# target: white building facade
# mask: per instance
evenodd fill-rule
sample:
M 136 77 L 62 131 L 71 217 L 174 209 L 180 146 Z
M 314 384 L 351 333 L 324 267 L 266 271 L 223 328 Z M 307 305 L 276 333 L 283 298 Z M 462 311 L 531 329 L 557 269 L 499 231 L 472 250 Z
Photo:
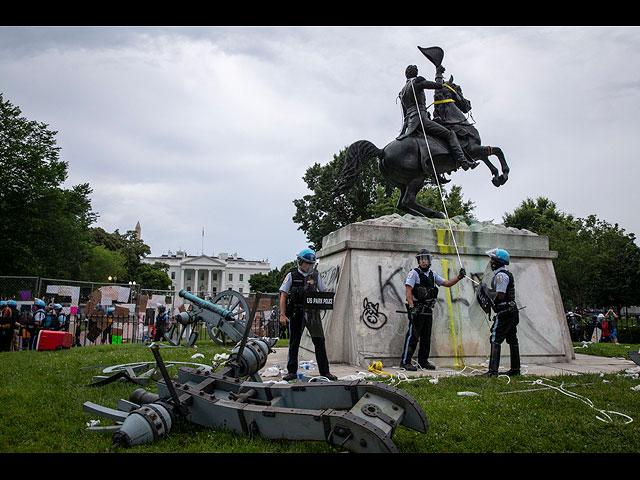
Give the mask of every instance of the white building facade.
M 229 289 L 236 291 L 246 296 L 251 292 L 249 282 L 251 276 L 258 273 L 268 274 L 270 270 L 270 265 L 267 261 L 257 260 L 246 260 L 235 254 L 220 253 L 215 256 L 201 255 L 195 256 L 189 255 L 185 252 L 179 251 L 175 253 L 169 252 L 160 256 L 150 256 L 140 259 L 146 263 L 160 262 L 169 266 L 168 274 L 172 282 L 171 289 L 175 291 L 185 290 L 200 297 L 214 297 L 217 293 Z

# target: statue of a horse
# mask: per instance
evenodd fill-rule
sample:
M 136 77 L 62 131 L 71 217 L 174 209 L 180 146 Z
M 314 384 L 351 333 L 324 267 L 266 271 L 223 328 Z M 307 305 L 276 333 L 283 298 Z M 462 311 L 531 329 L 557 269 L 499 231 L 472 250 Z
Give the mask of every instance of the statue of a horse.
M 435 183 L 437 177 L 439 184 L 451 181 L 443 176 L 461 168 L 450 153 L 446 144 L 435 137 L 427 136 L 427 143 L 421 129 L 415 135 L 398 140 L 394 140 L 381 149 L 368 140 L 360 140 L 348 146 L 345 157 L 345 165 L 340 179 L 333 191 L 334 197 L 346 192 L 351 188 L 362 167 L 362 162 L 377 157 L 380 172 L 387 181 L 401 192 L 397 208 L 410 214 L 432 218 L 445 218 L 444 213 L 427 208 L 416 201 L 416 196 L 426 183 Z M 492 183 L 497 187 L 505 183 L 508 178 L 509 168 L 500 147 L 482 146 L 477 129 L 469 123 L 465 114 L 471 110 L 471 103 L 463 96 L 461 87 L 453 83 L 452 76 L 443 88 L 434 91 L 434 120 L 451 129 L 455 132 L 466 155 L 473 160 L 475 166 L 480 160 L 489 168 L 493 176 Z M 499 160 L 502 170 L 501 174 L 488 158 L 494 154 Z

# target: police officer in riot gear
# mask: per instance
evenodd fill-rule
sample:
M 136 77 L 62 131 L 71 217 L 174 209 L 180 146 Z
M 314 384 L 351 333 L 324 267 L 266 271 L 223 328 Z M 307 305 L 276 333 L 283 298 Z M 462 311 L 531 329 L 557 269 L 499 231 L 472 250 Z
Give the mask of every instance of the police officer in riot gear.
M 316 262 L 316 256 L 314 251 L 310 249 L 304 249 L 297 256 L 297 267 L 291 269 L 286 275 L 280 288 L 280 323 L 284 325 L 289 321 L 289 348 L 287 364 L 287 373 L 282 379 L 286 381 L 297 379 L 298 359 L 298 353 L 303 330 L 306 326 L 314 345 L 319 374 L 333 381 L 338 378 L 330 373 L 324 337 L 319 310 L 304 310 L 304 300 L 306 292 L 326 291 L 326 287 L 315 266 Z
M 63 308 L 61 304 L 54 304 L 53 309 L 55 313 L 55 316 L 53 324 L 54 326 L 53 330 L 68 331 L 68 325 L 67 318 L 63 311 Z
M 414 371 L 418 370 L 411 362 L 412 357 L 419 342 L 418 363 L 421 368 L 434 370 L 435 366 L 429 362 L 431 332 L 433 320 L 433 307 L 435 303 L 438 291 L 438 286 L 451 287 L 459 282 L 466 274 L 465 269 L 461 268 L 457 277 L 447 280 L 431 269 L 431 253 L 423 248 L 416 256 L 419 266 L 410 271 L 405 282 L 407 304 L 409 320 L 409 328 L 405 338 L 404 347 L 400 366 L 407 370 Z
M 513 274 L 506 269 L 510 259 L 509 253 L 505 250 L 497 248 L 487 252 L 490 258 L 490 266 L 494 275 L 491 282 L 491 296 L 496 293 L 491 306 L 495 313 L 490 332 L 490 354 L 488 371 L 483 375 L 489 377 L 497 377 L 500 360 L 501 343 L 505 340 L 509 344 L 510 350 L 511 369 L 505 373 L 510 376 L 520 375 L 520 364 L 519 345 L 517 335 L 517 325 L 519 321 L 519 314 L 515 299 L 515 286 Z
M 17 302 L 14 300 L 10 300 L 7 302 L 12 314 L 11 319 L 13 323 L 14 331 L 14 343 L 12 343 L 12 348 L 20 349 L 21 344 L 22 340 L 20 335 L 22 326 L 21 323 L 21 319 L 22 315 L 18 309 Z
M 36 348 L 37 343 L 37 339 L 39 331 L 45 327 L 46 316 L 45 309 L 46 305 L 44 301 L 40 299 L 34 299 L 34 305 L 35 311 L 32 316 L 31 316 L 27 325 L 27 329 L 30 336 L 30 349 L 33 350 Z

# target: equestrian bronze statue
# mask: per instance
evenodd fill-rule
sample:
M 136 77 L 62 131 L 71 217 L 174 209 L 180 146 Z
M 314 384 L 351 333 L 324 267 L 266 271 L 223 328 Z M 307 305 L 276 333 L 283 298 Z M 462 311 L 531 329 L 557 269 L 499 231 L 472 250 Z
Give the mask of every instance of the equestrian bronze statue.
M 460 168 L 466 170 L 475 168 L 481 160 L 490 170 L 493 176 L 492 183 L 497 187 L 504 184 L 508 178 L 509 169 L 502 151 L 499 147 L 482 145 L 478 131 L 468 119 L 471 109 L 471 102 L 464 97 L 460 86 L 454 83 L 452 75 L 446 83 L 443 79 L 444 68 L 442 64 L 444 53 L 440 47 L 418 48 L 436 67 L 435 81 L 429 81 L 418 75 L 418 68 L 414 65 L 408 66 L 405 72 L 406 82 L 399 95 L 403 111 L 403 127 L 399 136 L 381 149 L 368 140 L 360 140 L 348 146 L 345 157 L 345 165 L 341 177 L 333 191 L 334 197 L 340 196 L 352 187 L 362 167 L 362 162 L 376 158 L 380 173 L 393 186 L 399 188 L 401 193 L 397 205 L 398 209 L 413 215 L 434 218 L 446 218 L 444 213 L 427 208 L 416 201 L 416 195 L 427 184 L 442 184 L 451 181 L 445 177 Z M 434 90 L 434 102 L 427 107 L 425 90 Z M 489 161 L 489 156 L 497 156 L 502 173 Z M 434 114 L 432 119 L 428 109 L 433 104 Z

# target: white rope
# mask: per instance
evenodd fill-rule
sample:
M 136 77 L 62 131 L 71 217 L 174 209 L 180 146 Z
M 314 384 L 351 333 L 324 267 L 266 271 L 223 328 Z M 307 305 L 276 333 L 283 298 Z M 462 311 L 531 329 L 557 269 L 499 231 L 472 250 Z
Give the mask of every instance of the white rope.
M 546 388 L 553 389 L 571 398 L 581 401 L 599 413 L 603 415 L 603 417 L 596 415 L 596 418 L 601 421 L 607 423 L 613 423 L 613 420 L 609 414 L 613 414 L 621 416 L 627 419 L 624 423 L 627 424 L 633 422 L 633 418 L 625 414 L 615 411 L 598 409 L 591 400 L 576 393 L 568 391 L 564 387 L 564 383 L 563 381 L 559 387 L 543 383 L 542 379 L 538 379 L 530 383 L 533 385 L 540 385 Z
M 461 268 L 464 268 L 462 263 L 454 233 L 453 232 L 451 221 L 446 206 L 444 195 L 439 181 L 438 176 L 432 156 L 422 118 L 412 78 L 411 85 L 420 122 L 427 147 L 435 178 L 441 198 L 445 215 L 448 221 L 449 229 L 453 240 L 456 253 Z M 465 277 L 470 279 L 473 283 L 480 284 L 470 277 Z

